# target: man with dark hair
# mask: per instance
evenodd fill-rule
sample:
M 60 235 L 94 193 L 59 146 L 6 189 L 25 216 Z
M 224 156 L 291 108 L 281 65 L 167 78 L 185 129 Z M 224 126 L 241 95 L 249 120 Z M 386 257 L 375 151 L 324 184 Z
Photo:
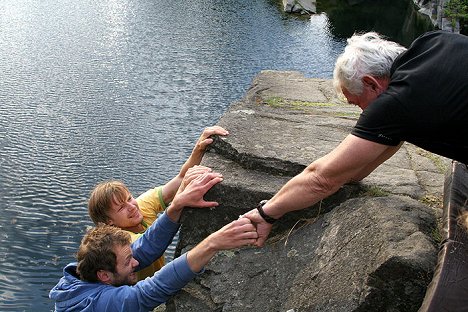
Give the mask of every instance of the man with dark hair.
M 50 298 L 55 300 L 55 311 L 148 311 L 163 303 L 195 277 L 218 251 L 236 248 L 254 243 L 258 237 L 255 228 L 246 217 L 233 221 L 209 236 L 192 249 L 164 266 L 152 276 L 139 282 L 136 273 L 139 268 L 147 266 L 162 255 L 180 227 L 179 220 L 184 207 L 203 207 L 206 203 L 202 196 L 215 184 L 221 180 L 218 174 L 208 172 L 195 178 L 177 193 L 169 207 L 133 244 L 129 233 L 115 226 L 100 224 L 87 232 L 82 241 L 77 254 L 77 263 L 71 263 L 64 268 L 64 275 L 59 282 L 50 292 Z

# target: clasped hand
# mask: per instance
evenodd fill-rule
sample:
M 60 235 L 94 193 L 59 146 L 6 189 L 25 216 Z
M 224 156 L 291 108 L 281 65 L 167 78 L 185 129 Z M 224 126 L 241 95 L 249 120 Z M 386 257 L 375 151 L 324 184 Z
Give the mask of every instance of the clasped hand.
M 219 173 L 213 172 L 211 168 L 197 165 L 190 168 L 186 173 L 172 204 L 178 207 L 207 208 L 217 207 L 219 203 L 212 201 L 205 201 L 203 197 L 209 189 L 223 180 L 223 176 Z M 252 245 L 259 247 L 263 246 L 271 230 L 272 225 L 266 222 L 260 215 L 256 209 L 252 209 L 237 220 L 230 223 L 217 232 L 222 245 L 228 245 L 228 241 L 235 246 Z

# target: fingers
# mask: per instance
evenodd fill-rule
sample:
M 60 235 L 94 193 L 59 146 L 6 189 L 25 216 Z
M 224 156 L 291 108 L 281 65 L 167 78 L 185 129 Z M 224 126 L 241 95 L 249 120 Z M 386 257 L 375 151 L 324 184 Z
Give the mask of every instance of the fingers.
M 264 245 L 268 233 L 263 237 L 258 227 L 247 218 L 242 217 L 226 225 L 219 230 L 209 236 L 212 242 L 216 249 L 221 250 L 225 250 L 242 247 L 243 246 L 258 246 L 260 247 Z
M 268 237 L 258 237 L 253 244 L 255 246 L 259 247 L 263 247 L 267 238 Z
M 211 208 L 219 206 L 219 203 L 217 202 L 211 201 L 209 202 L 205 201 L 201 201 L 196 207 L 192 207 L 195 208 L 200 207 L 207 208 Z
M 211 135 L 216 135 L 225 136 L 229 135 L 229 132 L 225 129 L 219 126 L 211 126 L 213 127 L 209 127 L 205 128 L 199 139 L 197 144 L 201 149 L 205 149 L 207 145 L 211 144 L 213 141 L 213 139 L 209 137 L 213 136 Z
M 212 169 L 208 167 L 196 165 L 188 169 L 183 179 L 183 183 L 186 185 L 187 185 L 196 178 L 203 174 L 208 172 L 212 172 Z
M 240 218 L 234 221 L 233 220 L 233 224 L 247 231 L 248 230 L 256 231 L 256 229 L 254 225 L 249 218 L 241 217 Z
M 230 223 L 221 229 L 222 235 L 231 241 L 230 245 L 229 243 L 230 248 L 237 248 L 243 246 L 253 245 L 256 243 L 258 236 L 255 226 L 249 220 L 245 218 L 241 218 Z
M 183 184 L 187 185 L 198 177 L 199 177 L 199 174 L 188 174 L 187 176 L 187 173 L 184 177 L 183 182 Z
M 246 246 L 256 246 L 257 239 L 256 235 L 257 236 L 256 232 L 252 232 L 251 231 L 247 232 L 240 234 L 237 240 L 237 247 Z
M 214 141 L 213 140 L 212 138 L 207 138 L 203 139 L 201 137 L 198 143 L 198 144 L 200 147 L 200 148 L 204 149 L 210 144 Z
M 187 184 L 189 185 L 208 186 L 210 187 L 217 183 L 221 182 L 223 179 L 223 175 L 217 172 L 213 172 L 209 171 L 210 172 L 205 172 L 201 174 L 189 177 L 188 179 L 190 179 L 190 183 Z
M 212 172 L 212 169 L 208 167 L 199 165 L 194 165 L 194 166 L 189 168 L 186 173 L 185 175 L 192 175 L 199 174 L 207 172 Z
M 253 209 L 242 216 L 244 217 L 238 220 L 245 219 L 243 220 L 248 219 L 256 229 L 256 231 L 258 235 L 258 237 L 254 245 L 258 247 L 263 247 L 267 239 L 272 227 L 272 225 L 266 222 L 260 215 L 257 210 L 258 209 Z
M 215 172 L 207 172 L 201 175 L 200 175 L 194 179 L 191 183 L 195 183 L 197 184 L 205 190 L 205 194 L 210 188 L 214 186 L 214 185 L 223 181 L 223 177 L 222 174 Z
M 205 128 L 201 136 L 202 141 L 203 140 L 213 135 L 220 135 L 224 136 L 229 135 L 229 132 L 225 129 L 219 126 L 213 126 Z
M 261 217 L 256 209 L 252 209 L 252 210 L 243 215 L 240 215 L 238 219 L 225 226 L 228 231 L 238 239 L 242 241 L 248 241 L 247 245 L 253 245 L 258 247 L 262 247 L 264 246 L 272 227 L 272 225 L 268 223 Z
M 240 238 L 245 239 L 256 239 L 258 238 L 258 234 L 255 226 L 251 223 L 249 219 L 245 218 L 241 218 L 241 219 L 236 220 L 231 223 L 233 227 L 233 231 L 238 234 Z
M 247 239 L 254 240 L 253 244 L 254 242 L 255 244 L 258 239 L 258 233 L 254 230 L 243 231 L 243 233 L 239 235 L 243 239 Z
M 243 215 L 243 217 L 244 217 L 250 220 L 251 222 L 256 223 L 262 223 L 266 221 L 259 215 L 259 214 L 256 208 L 253 209 Z
M 213 187 L 214 185 L 219 183 L 223 181 L 223 176 L 219 174 L 215 176 L 206 178 L 208 180 L 205 185 L 205 188 L 207 188 L 206 192 L 207 191 Z
M 256 239 L 244 239 L 239 241 L 239 246 L 237 247 L 248 246 L 255 246 Z
M 178 204 L 186 207 L 201 208 L 208 208 L 215 207 L 219 205 L 218 203 L 213 201 L 209 202 L 205 201 L 203 197 L 208 191 L 214 185 L 223 181 L 223 177 L 220 173 L 214 172 L 206 172 L 202 174 L 195 177 L 192 177 L 190 182 L 176 196 L 173 201 L 177 199 Z

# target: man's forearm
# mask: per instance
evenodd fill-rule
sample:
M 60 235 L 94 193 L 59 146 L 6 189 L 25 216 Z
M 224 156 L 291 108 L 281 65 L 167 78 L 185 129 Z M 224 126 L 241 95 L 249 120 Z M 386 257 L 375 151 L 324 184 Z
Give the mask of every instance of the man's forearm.
M 263 207 L 264 212 L 269 216 L 278 219 L 288 212 L 303 209 L 311 206 L 334 193 L 338 190 L 342 183 L 328 180 L 317 173 L 317 171 L 313 163 L 301 173 L 290 180 L 279 190 L 275 196 L 266 203 Z
M 214 247 L 210 240 L 210 237 L 208 237 L 187 253 L 187 261 L 189 266 L 193 272 L 200 272 L 203 268 L 212 258 L 218 250 Z
M 369 173 L 385 160 L 395 153 L 398 147 L 390 147 L 362 139 L 352 135 L 348 135 L 339 146 L 329 153 L 311 164 L 301 173 L 292 179 L 282 187 L 278 193 L 263 207 L 266 214 L 274 218 L 278 218 L 290 211 L 304 209 L 335 193 L 342 185 L 351 181 L 356 178 L 361 178 Z
M 200 272 L 206 264 L 213 258 L 218 251 L 223 250 L 228 250 L 256 243 L 258 236 L 256 229 L 249 219 L 245 218 L 240 218 L 227 224 L 217 231 L 211 234 L 194 248 L 187 253 L 187 263 L 194 272 Z
M 152 310 L 161 303 L 165 302 L 173 295 L 181 289 L 197 275 L 190 268 L 187 263 L 186 254 L 183 254 L 163 267 L 150 278 L 140 281 L 136 286 L 139 292 L 138 301 L 140 308 L 144 308 L 148 310 Z

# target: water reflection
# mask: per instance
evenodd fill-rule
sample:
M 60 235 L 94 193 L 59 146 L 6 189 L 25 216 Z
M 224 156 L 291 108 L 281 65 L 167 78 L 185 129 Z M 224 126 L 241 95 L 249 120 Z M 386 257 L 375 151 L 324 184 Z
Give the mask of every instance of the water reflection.
M 430 19 L 426 16 L 417 13 L 415 5 L 412 1 L 400 0 L 383 0 L 377 1 L 367 0 L 363 1 L 333 0 L 326 0 L 318 3 L 320 9 L 324 10 L 328 15 L 330 22 L 330 30 L 333 35 L 340 38 L 349 38 L 354 32 L 375 31 L 383 34 L 391 40 L 397 41 L 401 44 L 407 46 L 418 36 L 424 32 L 434 28 Z M 351 2 L 358 2 L 354 4 L 348 4 Z
M 306 18 L 283 15 L 277 2 L 260 0 L 216 3 L 206 0 L 190 0 L 179 2 L 156 2 L 152 0 L 61 1 L 51 0 L 1 0 L 0 5 L 0 210 L 0 311 L 49 311 L 53 305 L 48 299 L 48 292 L 61 276 L 62 267 L 71 261 L 86 226 L 91 225 L 86 208 L 87 195 L 95 184 L 106 179 L 123 179 L 135 195 L 167 181 L 176 174 L 203 128 L 216 122 L 230 104 L 243 96 L 253 77 L 261 70 L 299 70 L 309 77 L 330 78 L 335 60 L 344 47 L 345 26 L 337 26 L 341 18 L 332 11 Z

